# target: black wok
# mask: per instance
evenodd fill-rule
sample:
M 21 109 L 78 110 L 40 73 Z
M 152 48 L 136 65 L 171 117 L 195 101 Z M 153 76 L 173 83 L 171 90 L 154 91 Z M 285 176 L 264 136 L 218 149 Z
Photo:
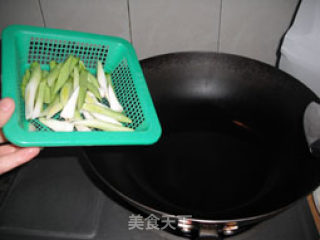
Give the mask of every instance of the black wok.
M 172 216 L 183 215 L 191 215 L 190 221 L 178 222 L 185 233 L 197 226 L 203 234 L 229 234 L 243 225 L 262 220 L 277 213 L 308 194 L 319 185 L 320 175 L 320 161 L 310 154 L 305 138 L 302 123 L 303 113 L 307 105 L 312 101 L 319 101 L 314 93 L 301 83 L 282 71 L 260 62 L 229 54 L 203 53 L 194 52 L 162 55 L 144 60 L 141 63 L 163 130 L 162 136 L 157 144 L 150 146 L 103 147 L 92 147 L 86 149 L 91 166 L 102 182 L 128 202 L 146 213 L 160 215 L 167 214 Z

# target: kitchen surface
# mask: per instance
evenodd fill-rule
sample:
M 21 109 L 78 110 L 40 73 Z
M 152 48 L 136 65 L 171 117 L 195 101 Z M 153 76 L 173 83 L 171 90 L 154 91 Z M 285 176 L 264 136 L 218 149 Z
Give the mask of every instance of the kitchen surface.
M 129 230 L 129 219 L 132 214 L 140 214 L 136 211 L 128 210 L 126 205 L 119 204 L 118 200 L 113 194 L 106 196 L 92 182 L 85 170 L 84 159 L 73 157 L 75 149 L 46 149 L 39 157 L 17 171 L 1 176 L 1 192 L 0 233 L 1 239 L 34 239 L 38 240 L 61 239 L 65 240 L 78 239 L 92 239 L 96 240 L 109 239 L 166 239 L 171 240 L 186 239 L 161 230 L 143 230 L 135 229 Z M 272 239 L 277 240 L 288 239 L 292 240 L 297 239 L 311 240 L 318 239 L 318 234 L 310 211 L 306 199 L 301 199 L 297 204 L 275 217 L 253 227 L 249 230 L 227 239 L 242 240 L 255 240 Z
M 131 42 L 135 49 L 139 60 L 166 53 L 192 51 L 210 51 L 224 53 L 230 53 L 247 57 L 275 66 L 279 64 L 280 48 L 286 33 L 293 22 L 300 4 L 300 0 L 240 0 L 201 0 L 197 1 L 187 0 L 89 0 L 59 0 L 55 1 L 43 0 L 0 0 L 0 33 L 7 25 L 18 24 L 63 29 L 121 37 Z M 187 239 L 176 232 L 161 230 L 132 227 L 132 220 L 142 213 L 125 202 L 101 183 L 88 166 L 87 155 L 81 147 L 65 147 L 61 148 L 44 148 L 33 161 L 0 176 L 0 240 L 18 240 L 22 239 L 43 240 L 55 239 L 69 240 L 136 239 Z M 283 239 L 294 239 L 314 240 L 319 239 L 319 215 L 309 195 L 309 203 L 306 197 L 300 199 L 282 212 L 262 222 L 244 229 L 234 236 L 226 236 L 226 239 L 242 240 Z

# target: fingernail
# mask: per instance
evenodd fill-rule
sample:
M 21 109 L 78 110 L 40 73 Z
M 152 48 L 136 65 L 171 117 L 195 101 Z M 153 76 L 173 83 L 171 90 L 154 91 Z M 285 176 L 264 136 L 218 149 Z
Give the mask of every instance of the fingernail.
M 0 109 L 1 111 L 5 111 L 5 112 L 10 110 L 12 107 L 12 101 L 10 99 L 6 98 L 4 100 L 3 98 L 0 102 Z
M 32 148 L 28 148 L 27 152 L 29 153 L 33 153 L 38 151 L 38 148 L 30 147 Z

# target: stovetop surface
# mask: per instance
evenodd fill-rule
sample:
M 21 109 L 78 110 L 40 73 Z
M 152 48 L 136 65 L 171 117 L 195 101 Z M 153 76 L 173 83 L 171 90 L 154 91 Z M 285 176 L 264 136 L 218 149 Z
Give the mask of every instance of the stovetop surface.
M 79 239 L 106 240 L 111 239 L 115 240 L 120 239 L 185 239 L 160 230 L 128 230 L 129 215 L 135 214 L 110 198 L 96 187 L 84 170 L 81 154 L 75 154 L 80 148 L 50 148 L 42 151 L 39 157 L 24 166 L 0 177 L 0 239 L 16 240 L 25 239 L 41 240 L 54 239 Z M 310 240 L 319 239 L 306 199 L 302 199 L 295 205 L 279 215 L 257 225 L 247 231 L 235 236 L 227 238 L 236 240 L 240 239 L 255 240 L 271 239 Z

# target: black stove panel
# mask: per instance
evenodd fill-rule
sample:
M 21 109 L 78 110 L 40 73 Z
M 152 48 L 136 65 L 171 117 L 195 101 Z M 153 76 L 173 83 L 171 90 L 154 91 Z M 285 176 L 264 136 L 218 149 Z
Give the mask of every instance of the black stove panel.
M 82 157 L 80 148 L 52 148 L 42 151 L 40 156 L 21 168 L 0 177 L 0 239 L 12 240 L 29 239 L 35 240 L 60 239 L 70 240 L 75 239 L 91 240 L 154 239 L 158 240 L 167 239 L 185 239 L 160 230 L 128 230 L 129 217 L 133 213 L 112 200 L 98 189 L 87 176 L 80 163 Z M 254 227 L 240 234 L 226 239 L 243 240 L 259 240 L 268 239 L 278 240 L 283 239 L 298 240 L 314 240 L 319 238 L 306 200 L 302 199 L 294 206 L 281 214 Z M 74 155 L 79 150 L 79 154 Z

